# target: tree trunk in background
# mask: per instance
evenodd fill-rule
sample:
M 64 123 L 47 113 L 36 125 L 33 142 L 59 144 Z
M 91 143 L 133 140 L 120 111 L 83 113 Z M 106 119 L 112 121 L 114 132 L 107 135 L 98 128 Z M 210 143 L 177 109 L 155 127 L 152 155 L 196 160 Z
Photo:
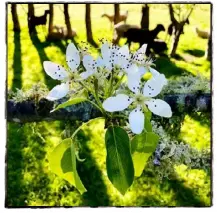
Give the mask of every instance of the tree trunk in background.
M 173 57 L 175 56 L 179 41 L 181 34 L 181 30 L 177 30 L 179 31 L 175 32 L 175 34 L 173 38 L 173 43 L 171 47 L 170 56 Z
M 142 29 L 146 29 L 149 30 L 149 8 L 148 4 L 145 4 L 142 8 L 142 12 L 141 27 Z
M 120 5 L 118 4 L 114 4 L 114 25 L 118 23 L 119 22 L 120 12 Z
M 31 34 L 31 33 L 36 31 L 35 26 L 31 24 L 31 20 L 30 22 L 31 17 L 35 15 L 34 10 L 34 4 L 28 4 L 28 13 L 27 18 L 28 22 L 29 34 Z
M 192 4 L 192 7 L 190 9 L 188 14 L 184 16 L 187 18 L 183 18 L 183 20 L 178 22 L 175 17 L 175 14 L 174 9 L 172 4 L 170 4 L 168 5 L 169 9 L 170 19 L 175 29 L 174 37 L 173 39 L 173 43 L 171 47 L 170 56 L 173 57 L 175 56 L 178 45 L 180 38 L 181 34 L 185 33 L 184 32 L 184 26 L 187 22 L 189 25 L 189 18 L 194 8 L 195 4 Z
M 72 28 L 71 27 L 69 14 L 68 9 L 68 4 L 64 4 L 64 10 L 65 22 L 67 29 L 67 36 L 68 38 L 72 38 L 73 37 L 72 32 Z
M 34 10 L 34 4 L 28 4 L 28 12 L 29 16 L 34 16 L 35 15 Z
M 212 48 L 211 35 L 208 40 L 206 53 L 205 54 L 206 59 L 210 61 L 211 60 Z
M 49 16 L 49 22 L 48 35 L 52 33 L 53 25 L 53 4 L 49 4 L 50 15 Z
M 86 4 L 86 10 L 85 17 L 86 29 L 87 41 L 95 47 L 97 47 L 98 46 L 93 39 L 92 31 L 91 22 L 91 6 L 90 4 Z
M 14 25 L 13 30 L 16 32 L 20 32 L 20 26 L 17 13 L 17 4 L 11 4 L 11 9 L 13 24 Z

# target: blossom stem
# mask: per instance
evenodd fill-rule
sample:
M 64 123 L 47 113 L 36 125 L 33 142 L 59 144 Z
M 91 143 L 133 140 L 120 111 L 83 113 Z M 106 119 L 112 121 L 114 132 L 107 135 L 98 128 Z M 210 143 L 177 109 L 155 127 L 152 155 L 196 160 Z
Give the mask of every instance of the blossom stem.
M 113 115 L 113 117 L 120 118 L 128 119 L 129 118 L 125 115 Z
M 104 111 L 100 106 L 93 102 L 89 100 L 86 100 L 97 108 L 103 113 L 104 113 Z
M 82 124 L 81 126 L 76 129 L 71 136 L 72 141 L 75 136 L 80 130 L 83 126 Z
M 78 83 L 80 84 L 87 90 L 93 94 L 93 91 L 88 88 L 84 83 L 80 82 Z
M 122 82 L 123 79 L 125 75 L 123 74 L 117 83 L 114 87 L 114 88 L 111 93 L 111 94 L 119 87 Z
M 108 97 L 110 97 L 112 93 L 113 89 L 112 91 L 112 87 L 114 76 L 113 75 L 114 73 L 112 69 L 111 74 L 111 79 L 109 84 L 109 88 Z
M 94 86 L 95 92 L 94 96 L 98 105 L 101 109 L 101 112 L 105 115 L 106 114 L 104 108 L 103 110 L 102 104 L 99 98 L 98 93 L 98 79 L 95 79 L 94 82 Z

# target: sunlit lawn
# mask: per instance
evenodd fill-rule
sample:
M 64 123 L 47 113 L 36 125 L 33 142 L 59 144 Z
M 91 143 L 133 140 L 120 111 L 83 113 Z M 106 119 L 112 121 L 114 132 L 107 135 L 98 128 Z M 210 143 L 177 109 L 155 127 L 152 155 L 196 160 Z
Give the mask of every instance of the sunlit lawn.
M 7 191 L 6 206 L 22 206 L 26 205 L 35 206 L 113 206 L 117 205 L 134 206 L 210 206 L 210 176 L 202 170 L 192 170 L 188 172 L 181 167 L 176 170 L 180 175 L 180 179 L 173 181 L 167 181 L 159 182 L 155 176 L 149 172 L 144 172 L 142 176 L 136 180 L 124 197 L 113 187 L 106 176 L 105 163 L 105 148 L 103 139 L 104 131 L 102 121 L 94 121 L 89 131 L 86 127 L 79 136 L 82 145 L 81 156 L 87 160 L 78 166 L 79 173 L 88 192 L 81 196 L 77 190 L 65 181 L 59 178 L 49 171 L 48 160 L 48 155 L 61 140 L 60 134 L 65 129 L 65 123 L 56 121 L 57 122 L 43 122 L 23 125 L 8 123 L 7 158 Z M 47 33 L 43 27 L 37 27 L 39 39 L 31 40 L 28 33 L 26 12 L 27 5 L 19 6 L 18 10 L 20 23 L 22 27 L 21 33 L 14 36 L 10 8 L 8 14 L 8 89 L 23 88 L 29 88 L 36 82 L 44 82 L 50 89 L 57 83 L 46 75 L 42 66 L 43 60 L 51 60 L 65 65 L 65 56 L 66 42 L 50 43 L 44 41 Z M 197 37 L 194 31 L 195 26 L 210 28 L 210 5 L 199 5 L 190 18 L 190 25 L 186 26 L 185 33 L 181 38 L 178 50 L 179 60 L 164 57 L 156 59 L 157 69 L 169 78 L 191 73 L 195 75 L 199 73 L 207 77 L 211 76 L 210 65 L 203 56 L 206 48 L 207 41 Z M 210 148 L 210 129 L 209 122 L 206 118 L 196 119 L 190 116 L 186 116 L 179 138 L 199 149 L 204 148 Z M 109 20 L 100 17 L 102 13 L 113 13 L 113 5 L 94 5 L 92 7 L 92 26 L 94 37 L 97 42 L 99 38 L 112 39 Z M 74 41 L 79 42 L 86 39 L 84 18 L 85 14 L 85 5 L 74 4 L 69 6 L 72 27 L 77 31 L 78 36 Z M 162 23 L 167 27 L 170 21 L 167 5 L 151 5 L 150 14 L 150 28 L 154 28 L 158 23 Z M 128 23 L 140 25 L 141 16 L 141 5 L 136 4 L 130 5 L 121 5 L 121 11 L 129 10 Z M 63 5 L 55 5 L 54 23 L 58 25 L 64 25 Z M 35 6 L 36 15 L 41 15 L 48 6 L 39 4 Z M 164 39 L 166 34 L 161 32 L 159 38 Z M 133 44 L 132 49 L 138 48 L 138 44 Z M 126 41 L 122 38 L 121 45 Z

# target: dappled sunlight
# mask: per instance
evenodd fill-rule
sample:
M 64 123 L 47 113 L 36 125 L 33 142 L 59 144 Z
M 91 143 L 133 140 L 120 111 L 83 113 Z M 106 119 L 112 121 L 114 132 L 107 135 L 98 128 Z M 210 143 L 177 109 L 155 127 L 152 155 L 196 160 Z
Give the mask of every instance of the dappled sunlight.
M 189 188 L 194 192 L 194 196 L 196 197 L 208 206 L 212 205 L 211 204 L 210 195 L 210 177 L 204 170 L 194 169 L 189 170 L 186 166 L 182 165 L 176 167 L 176 171 L 178 174 L 179 175 L 179 179 L 183 181 L 184 186 L 188 187 Z
M 180 139 L 185 141 L 185 142 L 198 149 L 210 149 L 210 139 L 211 141 L 210 132 L 210 128 L 201 124 L 200 121 L 197 121 L 191 118 L 190 116 L 186 115 L 184 121 L 183 126 L 182 124 L 180 135 Z
M 87 191 L 82 196 L 77 189 L 66 181 L 51 172 L 48 161 L 49 156 L 53 150 L 65 137 L 65 129 L 70 128 L 70 136 L 80 123 L 76 122 L 55 121 L 20 124 L 14 123 L 7 123 L 7 191 L 6 200 L 7 206 L 138 206 L 210 206 L 210 175 L 203 170 L 189 169 L 184 165 L 177 166 L 175 170 L 178 174 L 176 180 L 159 179 L 157 175 L 145 168 L 140 178 L 136 178 L 124 196 L 114 187 L 108 178 L 106 170 L 105 125 L 104 119 L 98 118 L 83 126 L 74 139 L 79 145 L 79 158 L 84 160 L 83 162 L 77 161 L 77 167 L 78 173 Z M 10 5 L 8 9 L 8 68 L 7 73 L 8 89 L 27 89 L 37 82 L 45 83 L 49 89 L 60 82 L 46 75 L 43 66 L 43 61 L 49 60 L 68 68 L 65 55 L 67 46 L 72 40 L 63 40 L 56 42 L 46 41 L 47 27 L 37 26 L 37 35 L 30 37 L 27 24 L 27 12 L 28 8 L 25 3 L 17 7 L 21 30 L 19 34 L 14 35 Z M 156 56 L 156 69 L 161 73 L 165 74 L 166 78 L 172 78 L 199 73 L 207 78 L 211 78 L 211 71 L 210 62 L 203 57 L 206 49 L 207 40 L 198 38 L 194 30 L 194 26 L 198 25 L 203 28 L 210 28 L 209 5 L 199 5 L 190 18 L 190 25 L 186 25 L 177 50 L 177 58 L 172 58 L 165 56 Z M 210 118 L 186 115 L 178 139 L 183 141 L 200 150 L 205 149 L 210 149 Z M 111 41 L 113 37 L 113 30 L 108 19 L 100 17 L 103 13 L 114 14 L 114 4 L 91 4 L 91 11 L 93 38 L 100 47 L 99 39 L 104 38 Z M 78 35 L 73 41 L 81 47 L 81 41 L 86 41 L 85 14 L 85 4 L 70 4 L 69 11 L 71 25 Z M 163 23 L 166 30 L 170 22 L 167 5 L 158 4 L 150 6 L 150 29 L 154 29 L 158 23 Z M 140 25 L 142 4 L 123 4 L 120 12 L 130 12 L 126 23 Z M 63 4 L 54 4 L 54 24 L 65 27 Z M 42 15 L 45 9 L 49 9 L 48 4 L 35 4 L 35 15 Z M 90 51 L 95 58 L 99 54 L 99 49 L 91 47 Z M 130 46 L 132 51 L 136 51 L 139 47 L 139 43 L 134 43 Z M 159 39 L 165 40 L 166 32 L 160 32 Z M 126 38 L 121 38 L 120 43 L 122 47 L 126 42 Z M 145 80 L 150 79 L 151 73 L 144 75 Z

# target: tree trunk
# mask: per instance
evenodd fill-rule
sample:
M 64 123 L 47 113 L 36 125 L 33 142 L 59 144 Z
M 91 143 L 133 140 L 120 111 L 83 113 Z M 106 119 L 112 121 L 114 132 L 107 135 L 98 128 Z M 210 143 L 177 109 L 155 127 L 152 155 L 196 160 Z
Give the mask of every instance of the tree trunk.
M 206 53 L 205 54 L 206 59 L 210 61 L 211 60 L 212 48 L 211 35 L 208 40 Z
M 141 27 L 142 29 L 146 29 L 149 30 L 149 8 L 148 4 L 145 4 L 142 8 L 142 12 Z
M 86 29 L 87 41 L 95 47 L 97 47 L 98 46 L 93 39 L 92 31 L 91 20 L 91 6 L 90 4 L 86 4 L 86 10 L 85 17 Z
M 35 15 L 34 10 L 34 4 L 28 4 L 28 13 L 30 17 Z
M 49 16 L 49 23 L 48 34 L 49 36 L 52 32 L 53 28 L 53 4 L 49 4 L 50 15 Z
M 20 26 L 17 13 L 17 4 L 11 4 L 11 9 L 13 24 L 14 25 L 13 30 L 16 32 L 20 32 Z
M 114 4 L 114 25 L 118 23 L 119 23 L 120 11 L 120 5 L 118 4 Z
M 68 4 L 64 4 L 64 8 L 65 22 L 67 29 L 67 36 L 68 38 L 72 38 L 73 37 L 72 32 L 72 30 L 70 22 L 70 18 L 68 10 Z
M 176 31 L 174 36 L 173 39 L 173 43 L 171 47 L 170 56 L 173 57 L 175 56 L 179 41 L 181 34 L 181 30 L 177 30 L 179 31 Z
M 28 4 L 28 13 L 27 18 L 28 22 L 29 34 L 31 35 L 32 32 L 36 32 L 35 25 L 34 26 L 31 22 L 31 17 L 35 15 L 34 10 L 34 4 Z
M 181 21 L 178 22 L 175 18 L 174 13 L 175 15 L 174 10 L 174 9 L 172 5 L 173 4 L 169 4 L 169 12 L 171 21 L 175 29 L 174 37 L 173 42 L 170 53 L 170 56 L 173 57 L 175 56 L 179 41 L 181 33 L 182 35 L 184 31 L 184 25 L 188 22 L 190 21 L 188 20 L 194 8 L 195 4 L 193 4 L 189 11 L 189 12 L 186 17 L 186 18 Z

